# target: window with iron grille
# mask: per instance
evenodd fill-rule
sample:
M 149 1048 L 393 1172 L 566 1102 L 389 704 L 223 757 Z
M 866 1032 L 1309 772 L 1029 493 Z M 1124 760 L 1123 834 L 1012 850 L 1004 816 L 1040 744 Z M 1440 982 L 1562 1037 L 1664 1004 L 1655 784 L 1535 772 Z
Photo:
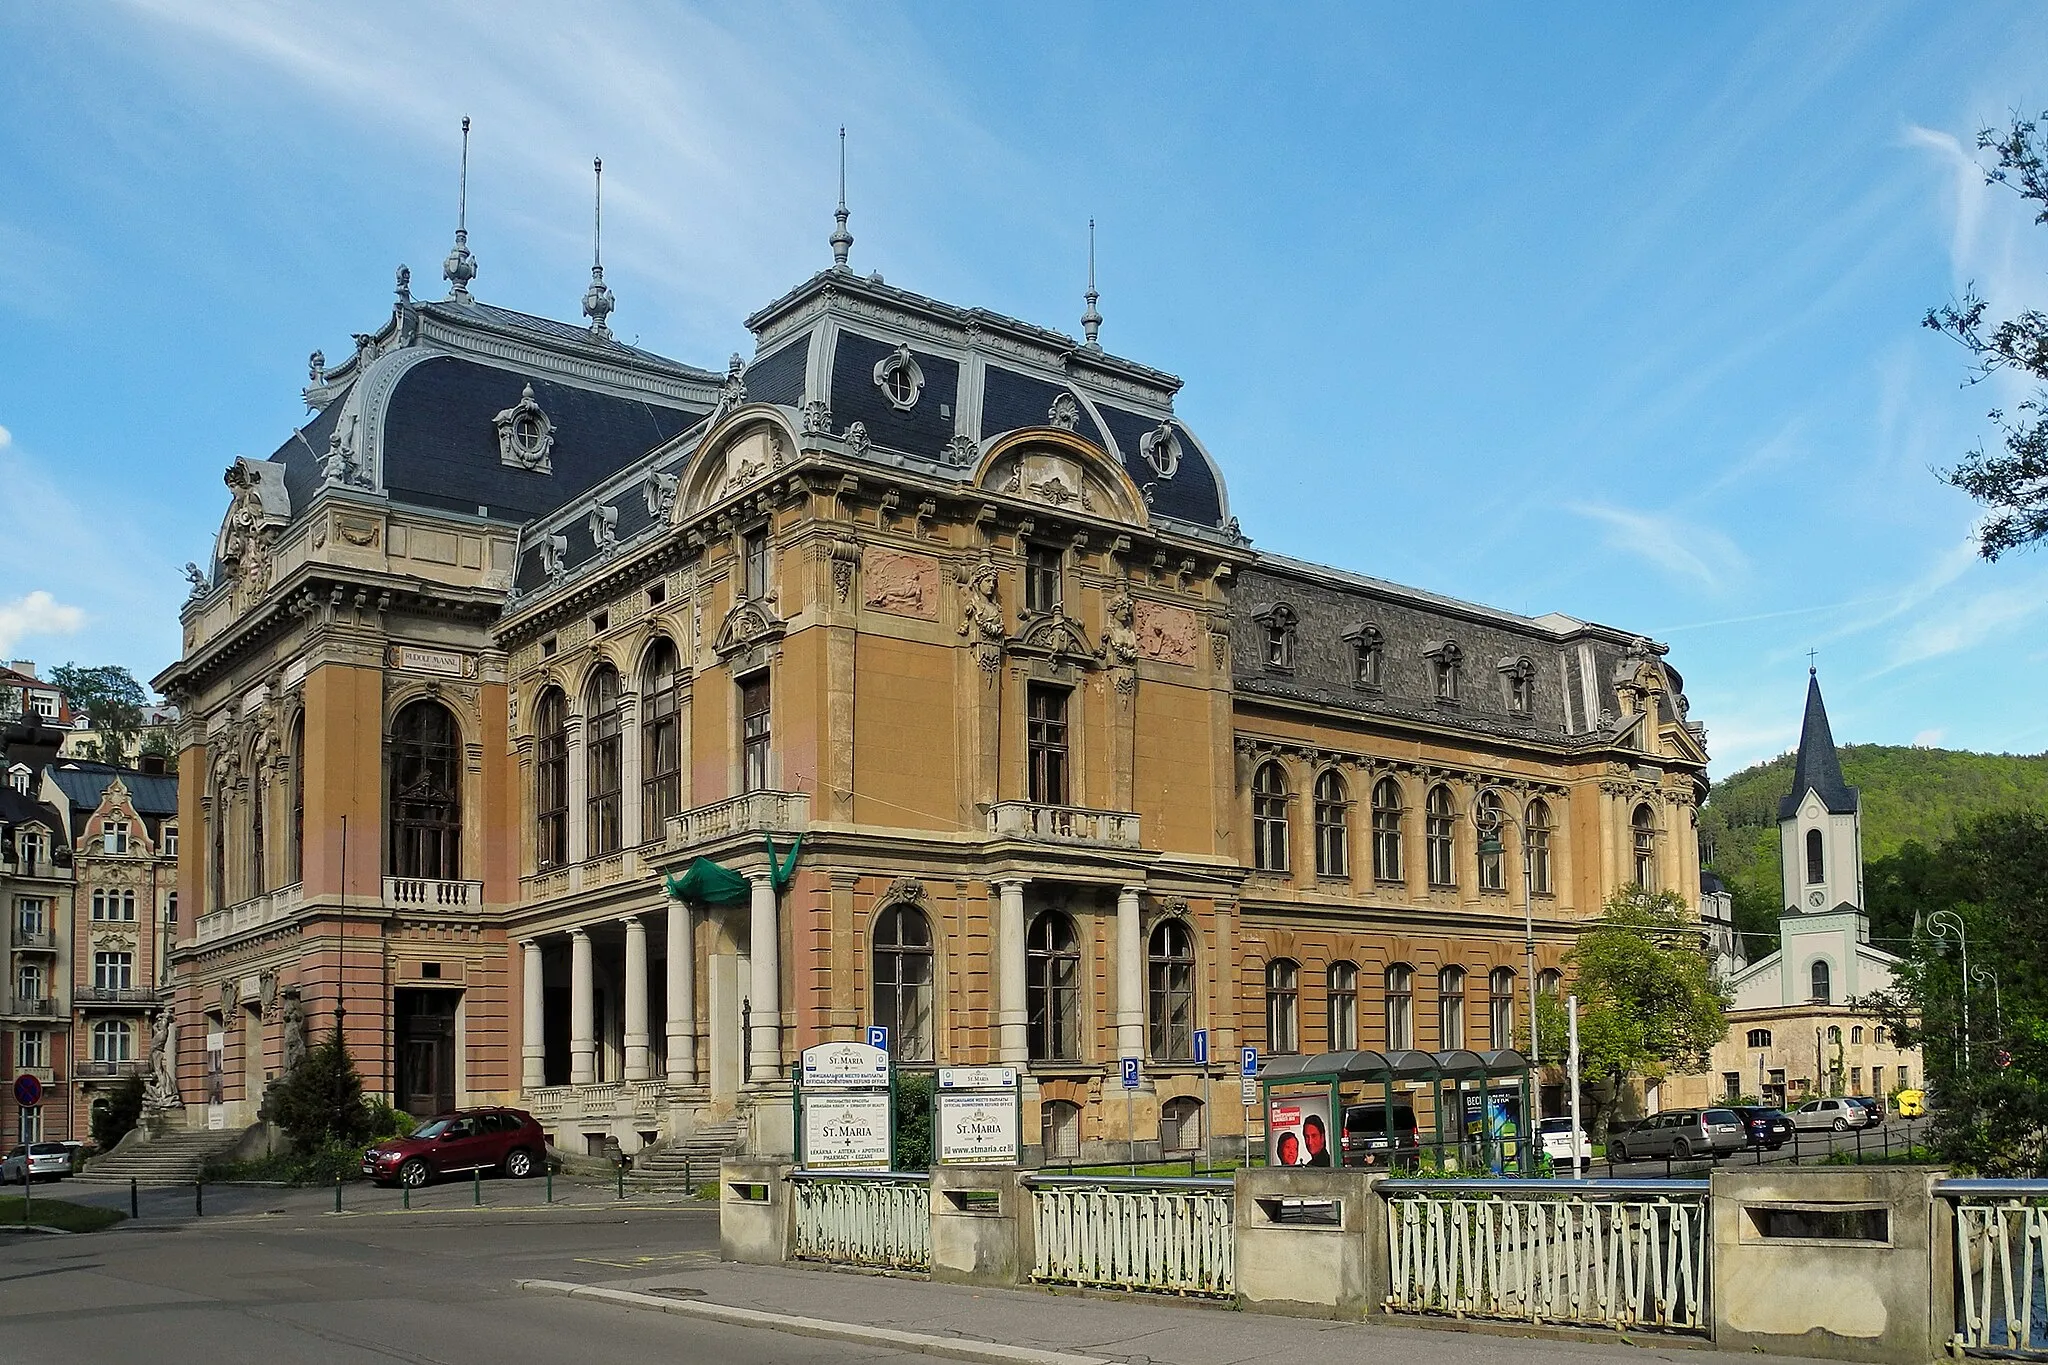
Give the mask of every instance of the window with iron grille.
M 1162 1154 L 1185 1155 L 1197 1151 L 1201 1145 L 1202 1107 L 1199 1100 L 1187 1095 L 1168 1100 L 1161 1108 L 1160 1131 Z
M 422 699 L 406 706 L 393 721 L 390 757 L 390 872 L 401 877 L 454 880 L 461 877 L 460 839 L 461 827 L 460 794 L 461 747 L 455 718 L 442 704 Z

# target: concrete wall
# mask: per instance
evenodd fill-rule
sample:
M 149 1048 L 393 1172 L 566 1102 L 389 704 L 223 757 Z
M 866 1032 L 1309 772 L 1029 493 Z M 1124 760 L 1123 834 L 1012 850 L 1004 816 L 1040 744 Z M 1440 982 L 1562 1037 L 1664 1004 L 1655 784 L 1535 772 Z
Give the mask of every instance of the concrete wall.
M 752 1264 L 782 1264 L 791 1258 L 794 1228 L 793 1189 L 787 1178 L 792 1167 L 781 1163 L 727 1160 L 720 1167 L 720 1259 Z
M 1387 1294 L 1385 1211 L 1373 1188 L 1381 1177 L 1378 1173 L 1247 1168 L 1236 1173 L 1236 1284 L 1239 1307 L 1249 1310 L 1316 1317 L 1361 1318 L 1383 1302 Z M 1333 1203 L 1333 1222 L 1309 1221 L 1321 1200 Z
M 1029 1197 L 1021 1182 L 1021 1172 L 1007 1168 L 950 1168 L 932 1172 L 931 1276 L 936 1281 L 993 1285 L 1014 1285 L 1028 1280 L 1033 1262 L 1024 1226 L 1030 1219 Z

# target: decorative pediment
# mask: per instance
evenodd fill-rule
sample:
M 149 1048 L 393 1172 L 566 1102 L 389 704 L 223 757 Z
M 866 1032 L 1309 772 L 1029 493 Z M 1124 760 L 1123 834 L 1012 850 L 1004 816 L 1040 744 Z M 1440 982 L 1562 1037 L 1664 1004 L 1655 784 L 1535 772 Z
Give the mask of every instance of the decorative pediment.
M 713 649 L 723 659 L 780 639 L 786 633 L 786 623 L 757 601 L 742 601 L 728 613 L 715 638 Z
M 671 499 L 671 520 L 683 520 L 704 508 L 760 485 L 791 461 L 798 441 L 780 410 L 755 404 L 727 421 L 698 453 L 680 484 L 680 496 Z
M 1089 643 L 1081 624 L 1061 613 L 1026 615 L 1018 632 L 1008 644 L 1009 651 L 1020 656 L 1045 658 L 1057 665 L 1075 664 L 1090 668 L 1101 665 L 1101 657 Z
M 1106 453 L 1071 431 L 1058 427 L 1020 429 L 998 438 L 983 457 L 977 482 L 980 487 L 1062 512 L 1096 515 L 1143 526 L 1147 520 L 1144 498 L 1130 478 Z

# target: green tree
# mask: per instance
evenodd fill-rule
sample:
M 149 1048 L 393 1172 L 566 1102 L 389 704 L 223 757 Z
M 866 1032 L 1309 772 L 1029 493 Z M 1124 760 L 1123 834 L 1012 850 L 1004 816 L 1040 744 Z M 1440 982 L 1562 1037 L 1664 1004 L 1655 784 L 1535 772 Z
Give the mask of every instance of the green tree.
M 177 773 L 178 756 L 168 729 L 159 727 L 148 731 L 142 739 L 139 751 L 140 756 L 152 756 L 162 758 L 167 772 Z
M 83 666 L 68 662 L 53 669 L 50 682 L 65 694 L 73 711 L 88 715 L 98 736 L 96 758 L 104 763 L 123 764 L 130 747 L 138 742 L 143 723 L 143 708 L 148 700 L 146 692 L 127 669 L 118 665 Z
M 2004 551 L 2048 538 L 2048 389 L 2038 389 L 2009 414 L 1996 408 L 1987 415 L 1999 432 L 2004 451 L 1988 454 L 1981 444 L 1942 477 L 1993 511 L 1977 531 L 1980 554 L 1995 561 Z M 1959 299 L 1927 312 L 1924 325 L 1959 342 L 1972 356 L 1972 384 L 2010 371 L 2035 382 L 2048 382 L 2048 313 L 2032 308 L 1993 324 L 1986 322 L 1987 303 L 1970 286 Z M 1976 145 L 1995 159 L 1985 171 L 1987 183 L 2005 186 L 2036 207 L 2035 223 L 2048 225 L 2048 135 L 2040 126 L 2048 123 L 2048 112 L 2029 120 L 2014 113 L 2009 128 L 1981 128 Z
M 1930 1144 L 1945 1160 L 1988 1176 L 2038 1178 L 2048 1174 L 2048 815 L 2020 810 L 1978 817 L 1938 850 L 1941 892 L 1966 928 L 1971 979 L 1965 980 L 1959 942 L 1926 932 L 1927 917 L 1895 970 L 1892 988 L 1858 1003 L 1874 1010 L 1904 1045 L 1921 1049 L 1923 1075 L 1934 1094 Z
M 935 1078 L 928 1073 L 898 1071 L 896 1081 L 893 1118 L 895 1123 L 895 1168 L 901 1170 L 928 1170 L 933 1158 L 933 1114 Z
M 144 1085 L 140 1076 L 130 1076 L 111 1092 L 104 1102 L 94 1106 L 91 1116 L 91 1137 L 102 1153 L 109 1151 L 131 1132 L 139 1123 L 144 1103 Z
M 327 1038 L 311 1047 L 297 1066 L 274 1086 L 265 1102 L 264 1115 L 284 1130 L 297 1152 L 310 1153 L 333 1144 L 360 1141 L 369 1133 L 371 1115 L 365 1103 L 361 1080 L 338 1027 Z
M 1580 1001 L 1581 1082 L 1592 1109 L 1587 1128 L 1596 1135 L 1604 1134 L 1630 1082 L 1705 1070 L 1711 1048 L 1725 1035 L 1728 999 L 1713 978 L 1704 938 L 1682 895 L 1626 887 L 1608 899 L 1600 919 L 1586 928 L 1563 960 Z M 1539 997 L 1538 1026 L 1544 1056 L 1563 1057 L 1568 1046 L 1565 1002 L 1549 995 Z

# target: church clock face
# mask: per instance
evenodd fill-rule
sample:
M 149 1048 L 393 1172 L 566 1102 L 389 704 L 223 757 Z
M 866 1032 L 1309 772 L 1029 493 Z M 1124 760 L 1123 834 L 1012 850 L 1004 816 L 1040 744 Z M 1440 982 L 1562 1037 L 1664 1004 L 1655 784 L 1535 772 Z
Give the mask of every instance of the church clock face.
M 1809 902 L 1811 906 L 1817 909 L 1823 907 L 1825 900 L 1825 896 L 1823 892 L 1819 891 L 1813 891 L 1809 897 Z

